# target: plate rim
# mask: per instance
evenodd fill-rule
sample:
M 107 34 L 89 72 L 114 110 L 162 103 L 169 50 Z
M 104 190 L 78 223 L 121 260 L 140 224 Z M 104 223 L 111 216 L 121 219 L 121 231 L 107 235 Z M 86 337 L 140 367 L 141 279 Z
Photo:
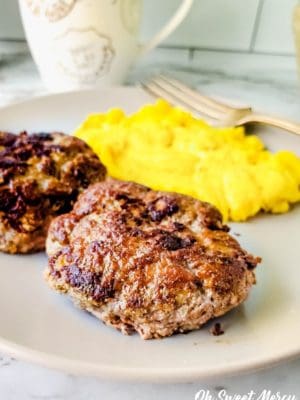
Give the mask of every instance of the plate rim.
M 276 355 L 264 358 L 255 362 L 249 361 L 237 364 L 236 362 L 232 365 L 221 367 L 222 368 L 215 367 L 207 369 L 202 367 L 184 368 L 160 368 L 154 367 L 150 368 L 137 367 L 131 368 L 123 367 L 107 366 L 91 362 L 72 360 L 66 357 L 55 355 L 20 345 L 0 337 L 0 350 L 10 356 L 26 362 L 30 362 L 40 366 L 79 376 L 95 377 L 107 380 L 113 381 L 143 383 L 184 383 L 195 382 L 201 379 L 207 380 L 213 378 L 217 378 L 241 375 L 266 369 L 276 366 L 284 362 L 295 360 L 300 356 L 300 347 L 297 352 L 291 351 L 281 356 Z
M 62 97 L 68 95 L 76 95 L 94 93 L 103 93 L 103 91 L 119 91 L 117 90 L 126 91 L 138 91 L 144 94 L 154 101 L 157 97 L 152 96 L 145 91 L 143 89 L 141 86 L 133 85 L 112 85 L 108 87 L 99 88 L 95 89 L 74 89 L 63 91 L 41 93 L 37 95 L 33 95 L 32 97 L 27 97 L 14 100 L 10 101 L 8 104 L 0 105 L 0 113 L 4 110 L 8 109 L 25 104 L 54 97 Z

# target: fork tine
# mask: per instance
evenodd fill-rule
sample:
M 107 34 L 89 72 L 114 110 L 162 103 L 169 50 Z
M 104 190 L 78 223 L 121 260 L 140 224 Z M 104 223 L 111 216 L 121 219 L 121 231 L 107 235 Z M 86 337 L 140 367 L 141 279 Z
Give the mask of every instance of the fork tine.
M 166 100 L 170 103 L 175 106 L 179 106 L 185 110 L 189 112 L 191 112 L 199 114 L 199 112 L 191 107 L 189 107 L 183 102 L 179 99 L 176 99 L 174 96 L 170 95 L 166 92 L 154 84 L 150 83 L 140 82 L 140 86 L 151 95 L 157 98 L 162 98 Z
M 192 89 L 183 83 L 171 77 L 160 74 L 159 78 L 165 82 L 173 86 L 182 92 L 188 95 L 195 100 L 223 113 L 227 113 L 232 112 L 237 110 L 242 111 L 242 110 L 247 111 L 251 111 L 251 107 L 234 107 L 219 101 L 217 101 L 209 97 L 202 94 L 198 91 Z
M 213 109 L 202 104 L 199 104 L 192 99 L 188 96 L 180 92 L 176 89 L 169 85 L 154 78 L 149 82 L 143 84 L 144 88 L 156 95 L 164 98 L 174 104 L 182 106 L 186 109 L 190 111 L 196 112 L 214 119 L 219 120 L 224 118 L 224 114 L 221 114 L 220 112 Z

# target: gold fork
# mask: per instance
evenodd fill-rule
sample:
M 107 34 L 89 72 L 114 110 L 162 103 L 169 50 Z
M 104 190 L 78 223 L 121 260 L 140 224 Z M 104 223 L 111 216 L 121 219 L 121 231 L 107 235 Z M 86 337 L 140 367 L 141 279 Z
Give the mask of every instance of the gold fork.
M 174 105 L 178 105 L 189 111 L 199 113 L 215 120 L 221 125 L 230 126 L 239 126 L 251 123 L 257 123 L 271 126 L 286 130 L 295 134 L 300 135 L 300 124 L 284 119 L 266 115 L 255 112 L 251 107 L 234 107 L 206 96 L 192 89 L 176 79 L 162 75 L 160 75 L 147 82 L 141 83 L 142 87 L 149 93 L 157 97 L 163 98 Z

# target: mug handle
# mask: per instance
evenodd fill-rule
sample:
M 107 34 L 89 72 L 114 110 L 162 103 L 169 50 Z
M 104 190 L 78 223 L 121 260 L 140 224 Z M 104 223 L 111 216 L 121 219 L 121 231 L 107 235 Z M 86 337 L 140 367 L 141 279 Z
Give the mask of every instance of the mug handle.
M 156 47 L 172 33 L 184 19 L 187 15 L 194 1 L 195 0 L 183 0 L 181 4 L 177 10 L 171 18 L 165 25 L 154 37 L 144 44 L 141 45 L 140 54 L 142 57 L 151 50 Z

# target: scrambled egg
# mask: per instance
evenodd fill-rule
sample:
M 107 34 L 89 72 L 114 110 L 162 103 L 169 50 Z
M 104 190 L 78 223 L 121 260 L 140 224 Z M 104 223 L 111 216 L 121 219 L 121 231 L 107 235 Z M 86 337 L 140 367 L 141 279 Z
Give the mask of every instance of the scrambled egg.
M 300 158 L 288 151 L 283 151 L 273 154 L 266 150 L 261 140 L 255 135 L 245 135 L 244 128 L 215 128 L 180 109 L 172 106 L 161 99 L 154 105 L 147 105 L 131 116 L 126 116 L 121 109 L 113 109 L 105 114 L 90 115 L 76 131 L 75 135 L 87 142 L 98 155 L 107 168 L 110 175 L 121 180 L 129 180 L 143 184 L 157 190 L 170 191 L 186 194 L 213 204 L 222 212 L 224 220 L 243 221 L 262 210 L 274 213 L 282 213 L 288 211 L 291 203 L 300 201 Z

